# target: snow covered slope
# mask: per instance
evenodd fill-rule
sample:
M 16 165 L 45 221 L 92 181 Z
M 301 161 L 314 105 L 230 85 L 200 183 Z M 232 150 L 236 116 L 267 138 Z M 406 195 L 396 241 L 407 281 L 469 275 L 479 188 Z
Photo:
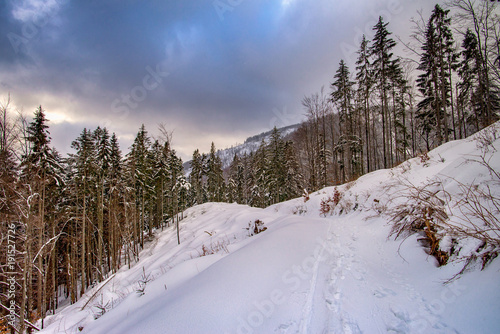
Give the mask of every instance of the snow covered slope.
M 271 131 L 264 132 L 254 136 L 247 138 L 243 144 L 240 144 L 223 149 L 217 150 L 217 155 L 221 160 L 223 169 L 229 168 L 233 160 L 235 155 L 241 157 L 247 154 L 257 151 L 261 144 L 262 140 L 268 143 L 272 133 L 272 129 Z M 282 137 L 287 137 L 299 128 L 301 124 L 295 124 L 289 126 L 283 127 L 278 129 Z M 183 164 L 185 171 L 186 175 L 189 175 L 191 172 L 191 159 Z
M 326 188 L 310 195 L 310 199 L 299 198 L 263 209 L 233 204 L 209 203 L 188 209 L 180 226 L 181 244 L 177 245 L 174 228 L 161 232 L 140 254 L 141 260 L 130 269 L 122 268 L 118 273 L 88 292 L 80 301 L 47 318 L 42 333 L 244 333 L 499 333 L 500 327 L 500 260 L 494 260 L 481 272 L 481 266 L 472 266 L 456 279 L 448 281 L 464 267 L 463 260 L 475 252 L 479 260 L 486 247 L 479 247 L 476 239 L 453 234 L 453 227 L 477 223 L 474 217 L 470 222 L 462 219 L 467 211 L 459 206 L 465 195 L 463 185 L 473 185 L 473 189 L 489 189 L 491 195 L 500 197 L 500 186 L 494 172 L 500 170 L 500 139 L 498 125 L 467 140 L 451 142 L 423 156 L 408 161 L 395 168 L 371 173 L 343 186 Z M 438 267 L 435 258 L 427 254 L 418 240 L 422 234 L 406 235 L 395 240 L 391 220 L 398 208 L 419 206 L 418 200 L 410 196 L 414 189 L 428 189 L 438 197 L 437 206 L 442 205 L 448 221 L 435 235 L 453 244 L 454 253 L 442 241 L 441 248 L 447 248 L 451 254 L 447 265 Z M 255 220 L 260 220 L 267 229 L 255 235 Z M 416 211 L 409 211 L 408 216 L 417 215 Z M 489 255 L 496 249 L 489 247 Z
M 217 151 L 217 155 L 221 160 L 223 169 L 228 168 L 231 164 L 234 158 L 235 154 L 241 157 L 246 154 L 249 154 L 256 151 L 260 146 L 263 139 L 267 144 L 271 138 L 272 130 L 247 138 L 243 144 L 237 145 L 232 147 Z M 301 124 L 295 124 L 289 126 L 283 127 L 278 129 L 282 137 L 287 137 L 299 128 Z

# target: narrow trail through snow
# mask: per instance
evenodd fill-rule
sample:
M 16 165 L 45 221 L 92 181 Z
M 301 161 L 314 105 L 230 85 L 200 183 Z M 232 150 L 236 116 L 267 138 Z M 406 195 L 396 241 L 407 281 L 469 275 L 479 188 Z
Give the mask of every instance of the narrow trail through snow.
M 423 296 L 415 285 L 415 279 L 408 275 L 408 262 L 398 254 L 396 249 L 387 249 L 379 234 L 386 233 L 366 224 L 363 228 L 364 233 L 359 233 L 359 226 L 341 218 L 329 222 L 329 229 L 320 251 L 316 257 L 305 296 L 299 328 L 281 327 L 281 333 L 344 333 L 348 334 L 365 333 L 426 333 L 430 332 L 449 333 L 459 332 L 447 324 L 440 318 L 440 310 L 432 305 L 437 301 Z M 380 261 L 374 262 L 375 257 Z

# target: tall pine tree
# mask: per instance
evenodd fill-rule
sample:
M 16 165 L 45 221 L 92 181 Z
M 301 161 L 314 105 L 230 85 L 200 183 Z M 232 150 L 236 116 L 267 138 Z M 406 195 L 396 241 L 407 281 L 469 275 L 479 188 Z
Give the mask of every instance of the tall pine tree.
M 424 72 L 418 78 L 417 83 L 418 87 L 424 98 L 417 106 L 417 113 L 416 117 L 420 120 L 420 127 L 424 134 L 426 139 L 428 149 L 436 145 L 440 145 L 445 141 L 449 141 L 450 127 L 449 117 L 450 115 L 448 108 L 452 103 L 450 96 L 452 89 L 450 72 L 452 68 L 456 68 L 456 61 L 457 57 L 453 48 L 454 41 L 451 30 L 451 20 L 448 16 L 449 10 L 444 10 L 438 5 L 436 5 L 427 24 L 425 34 L 425 41 L 422 47 L 423 51 L 418 69 Z M 435 145 L 432 145 L 433 139 L 430 134 L 435 135 Z
M 382 122 L 382 139 L 384 168 L 389 168 L 389 161 L 390 139 L 391 137 L 389 133 L 390 129 L 389 124 L 389 94 L 391 87 L 390 81 L 391 79 L 391 67 L 395 61 L 393 56 L 392 49 L 396 46 L 396 42 L 390 37 L 391 33 L 386 29 L 389 23 L 385 23 L 382 17 L 380 17 L 377 23 L 374 27 L 375 35 L 370 48 L 371 57 L 373 58 L 372 66 L 375 85 L 380 103 L 380 110 Z

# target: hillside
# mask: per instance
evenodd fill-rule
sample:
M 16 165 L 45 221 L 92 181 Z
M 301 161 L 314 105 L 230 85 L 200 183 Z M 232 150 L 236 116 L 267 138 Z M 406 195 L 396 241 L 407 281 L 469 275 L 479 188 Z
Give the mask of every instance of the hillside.
M 273 130 L 265 132 L 247 138 L 243 144 L 239 144 L 228 148 L 222 149 L 217 150 L 217 155 L 221 160 L 223 169 L 228 168 L 231 164 L 233 160 L 235 155 L 242 156 L 256 151 L 259 147 L 262 141 L 268 142 L 269 138 Z M 300 123 L 284 127 L 278 129 L 283 137 L 287 137 L 300 127 Z M 184 167 L 186 174 L 190 175 L 191 161 L 184 162 Z
M 46 319 L 44 333 L 278 333 L 497 333 L 500 328 L 500 261 L 495 259 L 499 249 L 497 223 L 499 218 L 500 178 L 496 171 L 500 170 L 500 125 L 496 124 L 470 138 L 448 143 L 422 156 L 410 160 L 392 169 L 375 171 L 343 186 L 326 188 L 311 194 L 308 199 L 299 198 L 263 209 L 234 204 L 208 203 L 187 209 L 180 224 L 181 245 L 177 245 L 174 227 L 158 233 L 140 254 L 140 261 L 130 269 L 124 268 L 90 290 L 76 304 L 64 307 L 57 314 Z M 432 255 L 426 237 L 435 237 L 440 253 Z M 447 265 L 438 267 L 438 259 L 446 255 Z M 490 225 L 481 218 L 480 212 L 489 219 Z

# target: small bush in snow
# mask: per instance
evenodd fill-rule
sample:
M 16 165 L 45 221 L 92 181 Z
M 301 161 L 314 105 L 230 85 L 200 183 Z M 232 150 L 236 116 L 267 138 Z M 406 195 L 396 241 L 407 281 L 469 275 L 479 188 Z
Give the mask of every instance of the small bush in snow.
M 444 189 L 443 185 L 439 179 L 420 186 L 416 186 L 407 181 L 400 182 L 403 187 L 399 192 L 394 194 L 386 213 L 391 217 L 392 226 L 391 235 L 396 238 L 409 236 L 414 233 L 420 233 L 423 237 L 418 240 L 426 247 L 429 254 L 434 256 L 440 265 L 446 264 L 450 257 L 465 263 L 463 268 L 456 276 L 464 272 L 468 268 L 477 264 L 483 269 L 494 259 L 498 256 L 500 249 L 500 196 L 494 191 L 500 187 L 500 174 L 490 164 L 484 153 L 489 152 L 485 149 L 479 159 L 468 161 L 480 164 L 488 170 L 492 178 L 488 183 L 480 184 L 465 184 L 453 178 L 448 178 L 452 184 L 457 184 L 459 191 L 453 196 Z
M 327 198 L 323 198 L 321 201 L 320 206 L 320 212 L 325 218 L 327 214 L 332 214 L 334 209 L 338 205 L 341 200 L 343 196 L 342 193 L 339 192 L 337 188 L 335 188 L 333 196 L 328 196 Z
M 292 214 L 297 215 L 301 215 L 307 213 L 307 207 L 303 205 L 298 205 L 293 209 Z
M 402 195 L 407 199 L 403 202 L 391 207 L 387 212 L 391 219 L 392 225 L 390 236 L 395 236 L 395 240 L 401 237 L 406 237 L 414 233 L 420 233 L 423 237 L 418 240 L 427 248 L 428 254 L 434 256 L 440 265 L 446 264 L 450 254 L 440 249 L 440 244 L 441 236 L 437 233 L 446 226 L 446 221 L 449 219 L 445 209 L 446 202 L 437 194 L 448 196 L 442 190 L 441 183 L 436 181 L 420 187 L 414 185 L 410 183 L 406 183 L 402 193 L 397 193 L 394 200 L 399 199 Z
M 302 197 L 304 198 L 304 202 L 305 202 L 309 201 L 310 197 L 308 192 L 307 189 L 304 189 L 304 191 Z
M 497 257 L 500 250 L 500 196 L 494 193 L 488 184 L 483 190 L 476 185 L 466 185 L 459 183 L 459 187 L 464 195 L 455 205 L 460 213 L 455 216 L 457 216 L 453 228 L 456 234 L 463 238 L 473 238 L 479 241 L 479 246 L 469 255 L 465 255 L 465 263 L 464 270 L 477 261 L 481 261 L 481 270 L 485 268 L 491 261 Z M 500 175 L 498 175 L 498 181 L 500 184 Z
M 498 125 L 496 124 L 477 134 L 476 146 L 481 150 L 481 154 L 467 161 L 478 164 L 483 168 L 487 170 L 491 178 L 486 182 L 479 184 L 465 184 L 455 179 L 449 178 L 457 183 L 462 195 L 454 206 L 456 219 L 452 227 L 454 233 L 463 239 L 476 239 L 476 247 L 467 253 L 460 256 L 465 264 L 460 274 L 469 267 L 479 262 L 482 271 L 491 261 L 497 257 L 500 251 L 500 196 L 497 191 L 500 187 L 500 172 L 492 165 L 491 161 L 498 152 L 494 144 L 498 137 Z
M 204 244 L 202 246 L 201 251 L 198 251 L 199 257 L 201 257 L 218 253 L 222 251 L 226 253 L 229 253 L 227 246 L 230 242 L 228 240 L 224 240 L 220 241 L 220 240 L 215 243 L 211 242 L 209 247 Z
M 94 313 L 94 320 L 96 320 L 103 316 L 107 311 L 111 309 L 111 306 L 109 300 L 107 303 L 103 303 L 102 294 L 101 297 L 101 301 L 97 304 L 93 306 L 93 307 L 97 309 L 96 312 L 92 312 Z
M 499 135 L 499 129 L 500 131 L 498 124 L 493 124 L 488 128 L 481 131 L 474 135 L 475 137 L 477 147 L 484 153 L 485 153 L 489 152 L 492 148 L 494 151 L 494 142 L 498 139 Z
M 401 170 L 401 174 L 404 174 L 411 170 L 411 163 L 408 161 L 406 161 L 396 166 Z
M 427 167 L 429 165 L 428 163 L 430 159 L 430 158 L 427 152 L 426 152 L 420 155 L 420 161 L 423 165 Z
M 200 255 L 200 257 L 210 255 L 215 253 L 212 251 L 203 244 L 202 247 Z
M 138 293 L 140 297 L 141 296 L 145 294 L 145 290 L 147 283 L 148 283 L 153 280 L 152 279 L 150 274 L 146 274 L 145 271 L 144 266 L 143 268 L 143 273 L 139 281 L 138 282 L 138 288 L 137 286 L 136 293 Z
M 264 226 L 264 222 L 258 219 L 253 222 L 255 223 L 249 223 L 249 226 L 246 228 L 249 232 L 249 236 L 252 236 L 260 233 L 268 229 Z

